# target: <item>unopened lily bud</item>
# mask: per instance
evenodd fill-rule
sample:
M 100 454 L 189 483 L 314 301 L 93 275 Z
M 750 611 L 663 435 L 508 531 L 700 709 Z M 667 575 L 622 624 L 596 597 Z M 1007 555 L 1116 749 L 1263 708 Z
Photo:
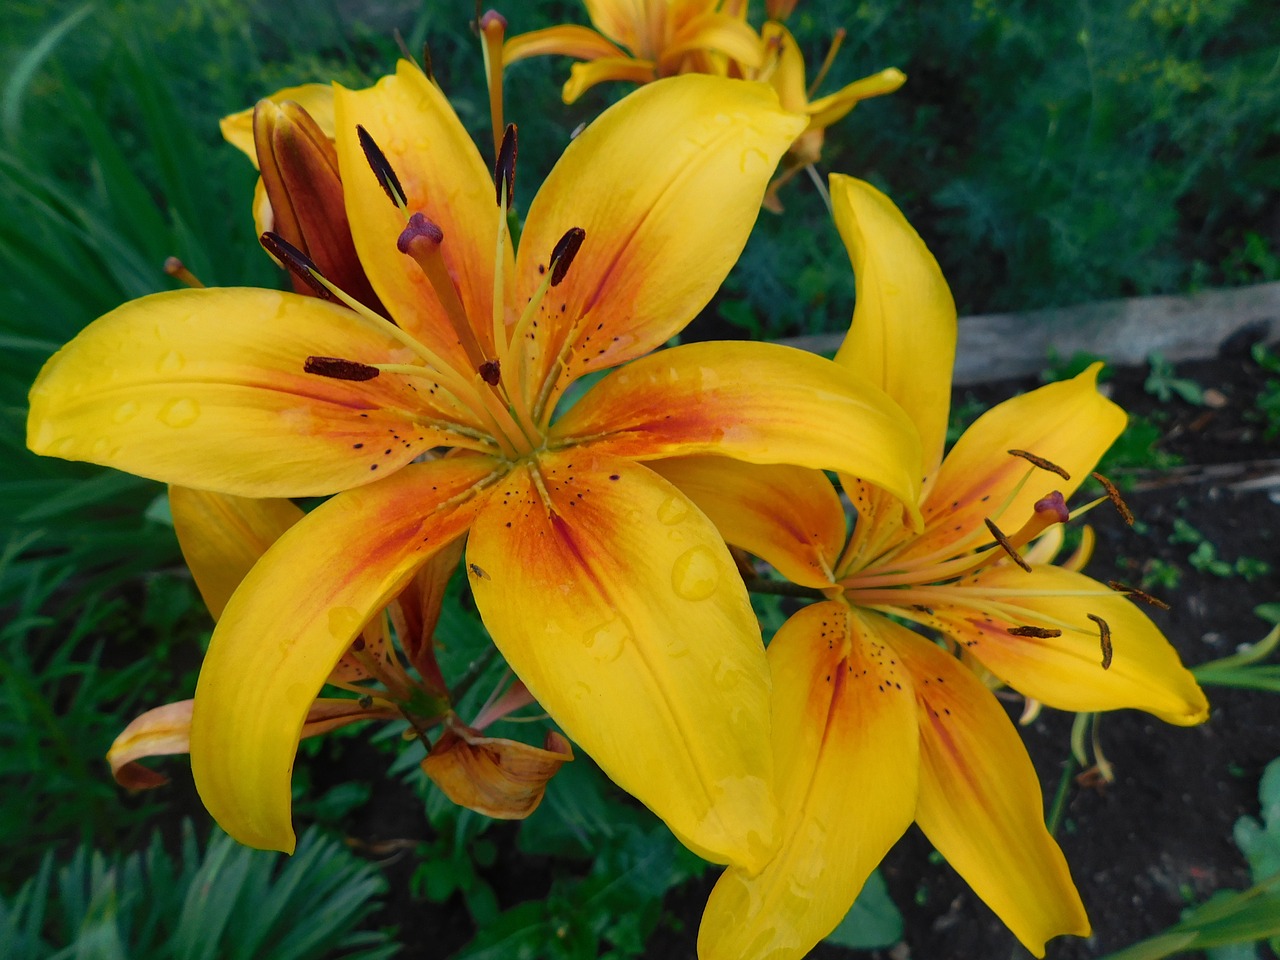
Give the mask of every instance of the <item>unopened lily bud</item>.
M 292 101 L 276 102 L 263 98 L 254 109 L 253 134 L 265 201 L 264 208 L 255 212 L 262 228 L 272 231 L 307 255 L 333 284 L 376 311 L 382 308 L 357 257 L 345 208 L 335 144 L 302 106 Z M 292 276 L 295 292 L 314 296 L 312 288 L 296 276 Z
M 542 749 L 507 739 L 486 737 L 461 724 L 453 724 L 447 729 L 422 762 L 423 770 L 453 802 L 496 819 L 522 819 L 534 812 L 543 797 L 547 783 L 563 764 L 573 759 L 572 749 L 565 737 L 553 731 L 548 732 Z

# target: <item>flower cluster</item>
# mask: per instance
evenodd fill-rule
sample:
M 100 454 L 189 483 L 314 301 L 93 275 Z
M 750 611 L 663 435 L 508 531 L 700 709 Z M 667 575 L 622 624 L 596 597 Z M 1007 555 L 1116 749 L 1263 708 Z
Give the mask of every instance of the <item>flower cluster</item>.
M 216 625 L 194 698 L 148 711 L 119 736 L 108 757 L 119 782 L 135 789 L 164 782 L 139 759 L 188 751 L 202 801 L 227 832 L 253 846 L 292 851 L 290 774 L 300 738 L 367 719 L 403 721 L 430 748 L 423 770 L 452 800 L 497 818 L 527 816 L 576 743 L 699 855 L 728 867 L 711 895 L 698 942 L 701 958 L 800 958 L 838 923 L 883 855 L 913 820 L 1029 949 L 1090 928 L 1061 853 L 1044 826 L 1037 778 L 993 685 L 1067 711 L 1139 708 L 1178 725 L 1203 721 L 1208 705 L 1166 639 L 1125 593 L 1080 574 L 1088 547 L 1056 566 L 1071 497 L 1124 426 L 1125 414 L 1096 389 L 1097 368 L 998 405 L 944 452 L 956 331 L 955 306 L 936 262 L 892 202 L 867 182 L 832 175 L 832 209 L 857 281 L 857 311 L 834 361 L 778 345 L 740 342 L 664 346 L 708 303 L 742 251 L 778 165 L 816 162 L 823 129 L 864 97 L 893 90 L 904 78 L 891 70 L 814 101 L 780 1 L 760 33 L 747 24 L 744 2 L 595 2 L 587 6 L 597 30 L 563 25 L 501 41 L 506 22 L 492 13 L 481 20 L 494 112 L 494 164 L 486 163 L 433 78 L 408 60 L 367 90 L 311 85 L 286 90 L 223 122 L 224 134 L 262 173 L 252 210 L 265 248 L 289 273 L 293 291 L 198 287 L 145 296 L 99 318 L 48 362 L 32 389 L 27 443 L 41 454 L 100 464 L 169 483 L 175 530 Z M 517 246 L 508 228 L 518 144 L 500 116 L 503 64 L 546 52 L 579 57 L 565 100 L 606 78 L 647 82 L 596 119 L 570 144 L 529 207 Z M 487 631 L 516 678 L 467 721 L 454 710 L 465 682 L 442 672 L 432 639 L 446 583 L 461 567 Z M 766 648 L 731 546 L 755 557 L 810 596 Z M 483 735 L 489 723 L 535 701 L 560 728 L 538 746 Z M 326 499 L 306 514 L 293 499 Z

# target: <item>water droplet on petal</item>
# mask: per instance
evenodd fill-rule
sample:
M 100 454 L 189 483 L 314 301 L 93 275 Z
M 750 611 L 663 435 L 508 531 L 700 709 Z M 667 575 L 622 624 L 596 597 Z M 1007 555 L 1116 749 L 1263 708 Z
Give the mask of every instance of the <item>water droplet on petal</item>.
M 139 413 L 141 408 L 138 402 L 131 400 L 127 400 L 119 405 L 112 414 L 112 421 L 118 424 L 122 424 L 132 419 Z
M 687 517 L 690 511 L 689 502 L 682 497 L 673 496 L 665 500 L 658 508 L 657 515 L 660 522 L 667 525 L 674 525 L 679 523 Z
M 613 662 L 620 657 L 627 641 L 631 639 L 631 633 L 625 622 L 619 618 L 614 618 L 586 632 L 583 637 L 584 644 L 596 659 L 603 663 Z
M 182 369 L 185 365 L 185 358 L 176 351 L 169 350 L 161 359 L 157 365 L 157 372 L 161 374 L 171 374 L 176 373 Z
M 672 585 L 677 595 L 685 599 L 695 601 L 707 599 L 715 593 L 720 581 L 720 572 L 718 560 L 709 549 L 703 546 L 695 546 L 682 553 L 674 562 L 672 572 Z
M 361 619 L 357 610 L 348 606 L 333 607 L 328 612 L 328 628 L 331 635 L 336 639 L 343 640 L 352 638 L 362 625 Z
M 772 169 L 773 164 L 763 150 L 754 147 L 745 149 L 740 158 L 740 169 L 743 174 L 750 175 L 760 173 L 765 173 Z
M 739 668 L 728 661 L 722 660 L 716 665 L 713 675 L 714 684 L 723 692 L 732 692 L 741 686 L 746 674 Z
M 199 418 L 200 412 L 198 404 L 190 398 L 178 398 L 166 402 L 161 408 L 158 415 L 162 423 L 174 428 L 183 428 L 191 425 Z

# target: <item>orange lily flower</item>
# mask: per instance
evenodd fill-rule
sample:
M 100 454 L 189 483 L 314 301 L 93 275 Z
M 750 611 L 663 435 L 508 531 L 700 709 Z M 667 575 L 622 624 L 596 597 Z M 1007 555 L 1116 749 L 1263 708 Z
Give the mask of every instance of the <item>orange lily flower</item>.
M 914 504 L 920 476 L 918 442 L 902 411 L 874 387 L 855 383 L 833 362 L 768 343 L 690 344 L 652 354 L 708 302 L 744 245 L 772 168 L 805 121 L 782 110 L 764 85 L 693 75 L 652 83 L 609 110 L 570 144 L 530 207 L 517 253 L 505 231 L 514 150 L 503 150 L 497 196 L 486 166 L 441 92 L 409 63 L 362 92 L 335 87 L 336 144 L 348 220 L 365 273 L 395 324 L 335 288 L 300 254 L 270 240 L 295 271 L 340 303 L 256 288 L 179 290 L 136 300 L 97 320 L 49 361 L 32 390 L 27 442 L 35 452 L 96 462 L 177 484 L 251 497 L 335 495 L 287 531 L 248 573 L 218 621 L 201 673 L 191 728 L 192 768 L 202 799 L 224 829 L 251 846 L 291 850 L 289 771 L 309 705 L 354 637 L 436 552 L 467 534 L 466 564 L 477 607 L 501 654 L 547 712 L 615 781 L 651 807 L 689 847 L 710 859 L 759 870 L 774 851 L 767 665 L 745 589 L 717 530 L 680 491 L 644 465 L 649 460 L 699 453 L 852 472 Z M 569 404 L 559 402 L 577 378 L 627 363 Z M 425 452 L 443 447 L 449 455 L 418 463 Z
M 1208 716 L 1204 695 L 1157 627 L 1122 594 L 1075 571 L 1048 564 L 1068 515 L 1064 503 L 1122 430 L 1126 415 L 1096 390 L 1097 368 L 1004 402 L 978 419 L 943 459 L 956 331 L 954 302 L 935 260 L 890 200 L 861 180 L 831 176 L 835 217 L 856 272 L 857 300 L 852 326 L 836 360 L 886 390 L 912 417 L 925 450 L 926 480 L 917 504 L 926 522 L 921 532 L 904 527 L 902 505 L 850 473 L 840 477 L 858 515 L 850 535 L 839 495 L 824 475 L 797 467 L 730 464 L 715 457 L 683 458 L 656 465 L 713 519 L 728 541 L 768 561 L 787 579 L 827 597 L 791 616 L 767 648 L 773 680 L 773 738 L 783 841 L 778 857 L 758 876 L 731 867 L 718 882 L 708 903 L 698 941 L 701 960 L 800 958 L 840 922 L 875 866 L 912 820 L 1030 951 L 1042 956 L 1046 939 L 1061 933 L 1088 934 L 1089 925 L 1062 854 L 1045 827 L 1039 782 L 1012 723 L 974 668 L 982 668 L 1029 697 L 1065 711 L 1140 708 L 1176 725 L 1196 724 Z M 937 644 L 903 622 L 943 639 Z
M 734 76 L 762 65 L 761 39 L 745 20 L 745 4 L 717 0 L 583 0 L 594 29 L 571 24 L 550 27 L 511 37 L 503 45 L 502 60 L 507 63 L 548 54 L 566 55 L 583 62 L 575 63 L 561 93 L 564 103 L 571 104 L 599 82 L 620 80 L 643 83 L 689 71 Z
M 317 698 L 309 708 L 300 734 L 303 739 L 370 719 L 408 719 L 424 742 L 431 727 L 444 726 L 422 767 L 451 800 L 487 815 L 506 819 L 528 817 L 541 801 L 547 781 L 573 754 L 559 733 L 548 732 L 545 750 L 504 738 L 480 737 L 478 730 L 460 723 L 450 705 L 450 693 L 434 656 L 433 635 L 447 584 L 462 551 L 451 548 L 436 554 L 380 615 L 368 624 L 332 671 L 327 682 L 354 695 L 346 698 Z M 176 534 L 196 585 L 216 622 L 237 586 L 270 545 L 303 517 L 303 511 L 288 500 L 243 498 L 171 486 L 169 500 Z M 114 741 L 106 757 L 117 782 L 133 791 L 164 786 L 168 778 L 138 761 L 151 757 L 188 753 L 194 701 L 189 699 L 151 709 L 133 720 Z M 518 682 L 475 718 L 480 729 L 533 701 Z M 387 629 L 393 623 L 401 646 L 397 652 Z M 401 652 L 417 671 L 416 679 L 401 664 Z

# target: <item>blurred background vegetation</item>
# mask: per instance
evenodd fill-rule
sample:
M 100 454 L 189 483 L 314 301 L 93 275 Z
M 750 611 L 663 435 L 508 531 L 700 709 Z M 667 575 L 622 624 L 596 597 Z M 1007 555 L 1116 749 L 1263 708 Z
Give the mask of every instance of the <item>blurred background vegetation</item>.
M 161 264 L 176 254 L 207 284 L 280 285 L 282 278 L 258 248 L 248 205 L 255 173 L 242 155 L 220 142 L 217 119 L 283 86 L 324 79 L 358 86 L 389 70 L 398 54 L 393 29 L 415 53 L 429 40 L 437 78 L 482 145 L 489 121 L 478 48 L 467 30 L 471 4 L 441 0 L 180 0 L 7 0 L 0 29 L 0 409 L 0 505 L 6 532 L 0 555 L 0 775 L 0 944 L 27 943 L 27 957 L 53 956 L 42 902 L 60 888 L 62 927 L 107 943 L 142 943 L 159 922 L 140 908 L 142 853 L 158 814 L 201 813 L 188 787 L 127 799 L 111 783 L 101 758 L 116 732 L 139 710 L 190 694 L 209 623 L 182 566 L 158 484 L 26 453 L 23 440 L 27 389 L 43 361 L 90 320 L 128 299 L 173 286 Z M 1097 299 L 1280 279 L 1280 46 L 1271 0 L 1082 0 L 1074 5 L 982 0 L 928 4 L 886 0 L 803 1 L 789 23 L 814 70 L 840 26 L 849 36 L 821 92 L 892 65 L 910 77 L 899 93 L 865 103 L 829 132 L 822 167 L 869 178 L 897 201 L 937 255 L 963 313 L 1027 309 Z M 579 866 L 551 877 L 553 897 L 501 925 L 493 891 L 475 870 L 494 856 L 474 815 L 429 806 L 434 831 L 413 888 L 430 900 L 461 894 L 484 935 L 470 956 L 511 956 L 553 934 L 563 916 L 600 916 L 589 937 L 606 937 L 620 956 L 637 956 L 657 917 L 641 911 L 619 928 L 617 903 L 657 902 L 668 886 L 700 870 L 581 762 L 519 844 L 535 853 L 576 858 Z M 694 332 L 770 338 L 843 329 L 852 308 L 853 277 L 815 189 L 801 176 L 784 190 L 785 215 L 763 214 L 741 264 Z M 597 88 L 570 108 L 558 99 L 569 61 L 545 57 L 513 66 L 507 86 L 507 116 L 521 127 L 518 203 L 522 210 L 573 130 L 626 91 L 620 84 Z M 191 955 L 232 955 L 236 919 L 270 888 L 303 904 L 316 890 L 273 874 L 275 860 L 244 857 L 187 835 L 168 903 L 180 915 L 188 887 L 203 875 L 240 877 L 213 929 L 175 934 Z M 309 850 L 353 892 L 328 929 L 332 945 L 363 919 L 380 888 L 342 848 L 318 842 Z M 302 817 L 342 828 L 369 793 L 300 782 L 312 794 Z M 556 22 L 587 22 L 578 2 L 522 0 L 505 5 L 512 34 Z M 456 597 L 457 635 L 479 633 Z M 381 957 L 384 941 L 354 938 L 350 947 Z M 416 763 L 396 767 L 412 780 Z

